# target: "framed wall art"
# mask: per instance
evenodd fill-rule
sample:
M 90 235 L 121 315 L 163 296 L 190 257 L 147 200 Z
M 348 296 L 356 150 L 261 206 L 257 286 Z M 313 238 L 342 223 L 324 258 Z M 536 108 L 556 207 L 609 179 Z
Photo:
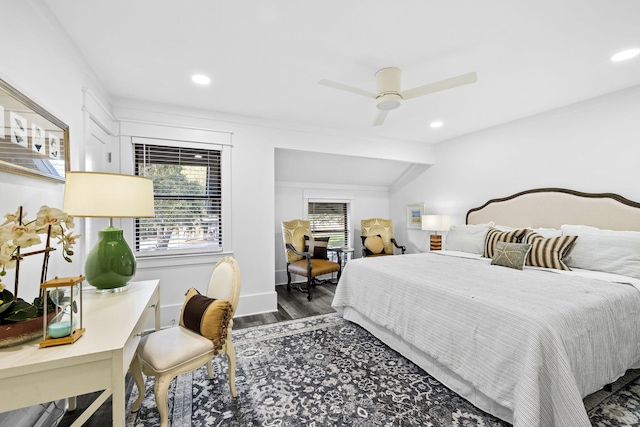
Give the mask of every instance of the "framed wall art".
M 425 203 L 417 203 L 413 204 L 407 205 L 407 227 L 410 229 L 421 229 L 421 225 L 422 215 L 424 215 L 425 209 Z
M 69 127 L 6 82 L 0 78 L 0 170 L 61 182 L 65 181 L 66 172 L 69 171 Z

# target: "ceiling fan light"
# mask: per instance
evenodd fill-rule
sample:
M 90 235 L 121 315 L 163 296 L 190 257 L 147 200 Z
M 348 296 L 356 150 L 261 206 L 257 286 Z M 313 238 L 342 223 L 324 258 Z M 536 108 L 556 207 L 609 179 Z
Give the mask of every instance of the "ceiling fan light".
M 395 109 L 399 107 L 402 99 L 400 95 L 393 93 L 389 93 L 381 95 L 377 99 L 377 108 L 380 110 L 391 110 Z

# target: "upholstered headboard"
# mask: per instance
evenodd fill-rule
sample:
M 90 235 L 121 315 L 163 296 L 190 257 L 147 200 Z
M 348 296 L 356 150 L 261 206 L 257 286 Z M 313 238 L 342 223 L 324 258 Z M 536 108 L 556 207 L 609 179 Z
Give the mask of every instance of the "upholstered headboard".
M 608 193 L 593 194 L 558 188 L 541 188 L 521 192 L 507 197 L 490 200 L 482 206 L 469 210 L 466 219 L 467 224 L 479 224 L 493 221 L 495 224 L 513 227 L 554 228 L 558 229 L 564 224 L 586 225 L 604 229 L 640 231 L 640 203 L 634 202 L 616 194 Z

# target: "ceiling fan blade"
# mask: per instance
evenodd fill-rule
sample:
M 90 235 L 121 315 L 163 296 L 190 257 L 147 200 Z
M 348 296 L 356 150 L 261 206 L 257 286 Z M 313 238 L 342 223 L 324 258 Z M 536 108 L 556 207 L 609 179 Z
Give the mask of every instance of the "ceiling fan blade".
M 383 124 L 387 115 L 389 110 L 379 110 L 379 111 L 373 123 L 373 126 L 378 126 Z
M 323 79 L 318 82 L 318 84 L 330 87 L 341 90 L 350 92 L 372 98 L 376 99 L 377 94 L 346 85 L 326 79 Z
M 405 100 L 441 91 L 476 82 L 477 80 L 477 74 L 473 72 L 454 77 L 442 80 L 425 85 L 417 87 L 401 92 L 401 97 Z

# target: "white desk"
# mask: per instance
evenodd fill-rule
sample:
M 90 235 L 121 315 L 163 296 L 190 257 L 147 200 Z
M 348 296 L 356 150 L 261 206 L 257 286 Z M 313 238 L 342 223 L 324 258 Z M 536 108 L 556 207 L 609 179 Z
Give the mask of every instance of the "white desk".
M 98 398 L 76 421 L 72 426 L 80 426 L 112 395 L 113 427 L 123 427 L 125 422 L 125 377 L 140 340 L 140 333 L 144 330 L 151 315 L 155 314 L 155 330 L 160 328 L 159 305 L 159 280 L 132 282 L 127 292 L 100 295 L 91 289 L 83 290 L 83 327 L 87 329 L 83 336 L 74 344 L 43 348 L 39 348 L 39 340 L 17 346 L 0 349 L 0 388 L 3 392 L 0 401 L 0 412 L 70 397 L 75 403 L 75 396 L 97 391 L 105 390 Z

